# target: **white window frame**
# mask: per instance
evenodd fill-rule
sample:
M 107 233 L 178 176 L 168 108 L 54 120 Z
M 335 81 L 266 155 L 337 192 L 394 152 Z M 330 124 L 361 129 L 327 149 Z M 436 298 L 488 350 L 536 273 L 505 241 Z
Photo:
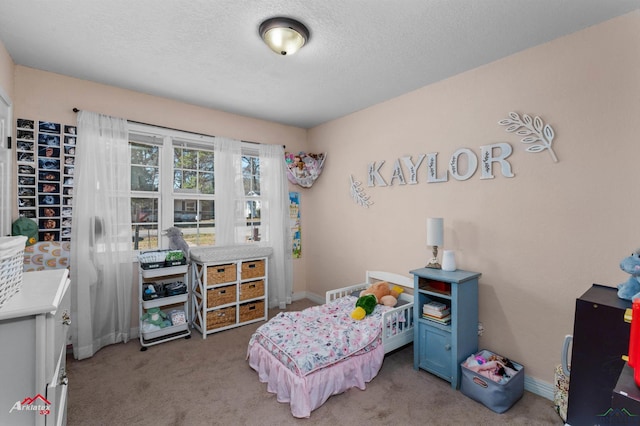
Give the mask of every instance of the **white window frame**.
M 207 194 L 200 194 L 196 192 L 174 191 L 173 182 L 173 149 L 181 144 L 185 144 L 194 149 L 200 148 L 213 150 L 215 137 L 137 123 L 129 122 L 129 130 L 130 134 L 140 135 L 146 138 L 153 138 L 153 143 L 159 147 L 159 179 L 158 202 L 158 248 L 141 248 L 140 251 L 168 248 L 169 242 L 167 237 L 162 235 L 162 231 L 174 225 L 174 208 L 176 200 L 211 200 L 215 203 L 217 191 L 222 189 L 217 187 L 213 195 Z M 260 157 L 254 143 L 241 142 L 242 155 Z M 157 198 L 146 191 L 135 191 L 131 190 L 131 198 Z M 247 201 L 261 201 L 260 195 L 245 195 L 241 200 L 245 206 Z M 236 230 L 242 234 L 243 230 Z M 129 138 L 136 142 L 135 138 Z M 214 171 L 214 183 L 215 181 L 215 169 Z M 253 227 L 247 227 L 250 231 Z M 242 173 L 241 169 L 238 173 Z

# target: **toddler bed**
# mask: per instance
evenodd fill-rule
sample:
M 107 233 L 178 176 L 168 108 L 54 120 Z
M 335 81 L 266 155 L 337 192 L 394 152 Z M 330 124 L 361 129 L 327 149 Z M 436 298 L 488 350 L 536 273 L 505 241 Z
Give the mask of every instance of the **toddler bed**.
M 364 391 L 367 383 L 376 376 L 382 365 L 385 354 L 413 341 L 413 279 L 387 272 L 367 271 L 366 282 L 326 292 L 326 304 L 311 307 L 299 312 L 281 312 L 256 330 L 249 342 L 247 354 L 250 366 L 258 372 L 259 380 L 267 385 L 267 392 L 275 393 L 279 402 L 289 402 L 293 416 L 300 418 L 309 417 L 312 411 L 321 406 L 330 396 L 341 393 L 354 386 Z M 397 305 L 393 308 L 380 305 L 376 306 L 375 311 L 358 322 L 350 317 L 360 291 L 377 281 L 383 281 L 403 287 L 405 291 L 399 296 Z

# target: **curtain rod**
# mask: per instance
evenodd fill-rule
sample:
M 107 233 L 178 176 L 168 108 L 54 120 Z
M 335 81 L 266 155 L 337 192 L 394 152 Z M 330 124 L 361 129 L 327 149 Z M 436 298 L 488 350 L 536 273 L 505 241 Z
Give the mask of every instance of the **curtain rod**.
M 129 122 L 137 124 L 151 126 L 165 129 L 170 130 L 182 132 L 187 132 L 187 131 L 170 127 L 153 124 L 146 123 L 132 120 L 126 120 Z M 200 133 L 188 131 L 190 133 L 202 136 L 211 137 L 215 138 L 215 135 L 211 135 Z M 253 144 L 262 144 L 259 142 L 249 141 L 245 140 L 241 140 L 241 142 Z M 73 109 L 73 113 L 77 113 L 81 110 L 75 107 Z M 287 145 L 282 145 L 285 150 Z

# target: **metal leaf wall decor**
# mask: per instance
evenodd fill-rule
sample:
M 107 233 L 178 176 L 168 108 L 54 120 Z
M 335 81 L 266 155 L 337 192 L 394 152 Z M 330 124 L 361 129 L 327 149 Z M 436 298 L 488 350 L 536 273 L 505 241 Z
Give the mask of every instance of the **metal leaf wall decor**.
M 352 197 L 356 203 L 366 208 L 368 208 L 374 201 L 370 201 L 370 197 L 366 195 L 366 194 L 361 186 L 361 182 L 355 180 L 352 175 L 350 175 L 351 189 L 351 193 Z
M 520 142 L 531 145 L 525 151 L 532 153 L 539 153 L 548 150 L 554 162 L 558 162 L 558 158 L 553 150 L 552 146 L 555 135 L 553 128 L 549 124 L 545 124 L 539 116 L 532 117 L 527 114 L 522 114 L 522 118 L 517 112 L 508 112 L 509 118 L 501 120 L 497 123 L 503 126 L 507 126 L 505 130 L 523 137 Z

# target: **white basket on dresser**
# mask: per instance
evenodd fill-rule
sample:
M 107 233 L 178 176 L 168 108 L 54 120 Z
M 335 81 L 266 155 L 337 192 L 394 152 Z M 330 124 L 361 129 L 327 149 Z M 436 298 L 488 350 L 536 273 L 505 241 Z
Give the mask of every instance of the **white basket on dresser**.
M 12 296 L 19 291 L 22 285 L 23 271 L 24 251 L 27 239 L 27 236 L 15 236 L 11 237 L 0 237 L 0 307 Z

